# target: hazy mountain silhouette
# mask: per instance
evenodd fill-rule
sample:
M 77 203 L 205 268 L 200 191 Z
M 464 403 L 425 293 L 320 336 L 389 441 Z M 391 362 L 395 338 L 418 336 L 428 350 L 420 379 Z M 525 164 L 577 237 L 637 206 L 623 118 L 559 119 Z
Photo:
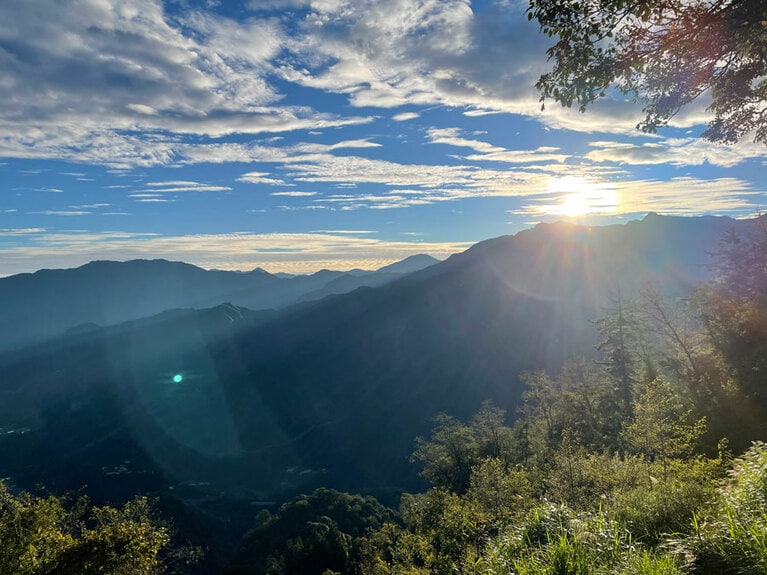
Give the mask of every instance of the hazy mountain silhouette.
M 40 481 L 70 489 L 84 483 L 107 492 L 169 485 L 264 498 L 321 484 L 360 491 L 411 488 L 418 479 L 408 459 L 416 435 L 428 433 L 432 417 L 441 410 L 463 418 L 475 412 L 483 400 L 492 399 L 513 414 L 521 395 L 519 376 L 524 369 L 556 369 L 572 354 L 591 355 L 596 338 L 589 320 L 599 316 L 611 293 L 619 286 L 625 295 L 650 280 L 670 294 L 686 294 L 710 273 L 706 265 L 724 230 L 752 225 L 727 218 L 676 218 L 651 215 L 639 222 L 603 227 L 584 227 L 566 223 L 542 224 L 518 234 L 482 242 L 448 260 L 378 288 L 366 288 L 277 311 L 251 312 L 229 304 L 202 311 L 181 310 L 108 328 L 92 327 L 0 357 L 0 473 L 26 483 Z
M 374 272 L 347 273 L 329 281 L 320 289 L 308 292 L 300 298 L 300 301 L 311 301 L 321 299 L 329 295 L 348 293 L 360 287 L 379 287 L 398 279 L 405 275 L 427 268 L 439 262 L 436 258 L 422 254 L 409 257 L 399 262 L 385 266 Z
M 227 302 L 257 310 L 283 307 L 296 302 L 317 299 L 331 293 L 344 293 L 365 285 L 382 285 L 439 261 L 429 256 L 415 256 L 375 271 L 353 270 L 349 272 L 323 270 L 314 274 L 280 278 L 258 268 L 250 272 L 207 271 L 190 264 L 165 260 L 95 261 L 75 269 L 42 270 L 31 274 L 20 274 L 0 279 L 0 350 L 18 347 L 60 334 L 81 324 L 112 325 L 129 320 L 150 316 L 172 308 L 206 308 Z M 325 289 L 332 282 L 333 288 Z

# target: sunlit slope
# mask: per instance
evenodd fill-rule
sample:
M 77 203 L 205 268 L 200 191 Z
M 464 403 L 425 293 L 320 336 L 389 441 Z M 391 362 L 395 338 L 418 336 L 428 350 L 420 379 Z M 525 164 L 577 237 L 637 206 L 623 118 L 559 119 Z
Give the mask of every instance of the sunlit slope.
M 132 482 L 171 485 L 263 497 L 324 484 L 357 491 L 409 487 L 416 479 L 408 459 L 415 436 L 429 432 L 431 417 L 441 410 L 463 418 L 475 412 L 483 400 L 492 399 L 513 414 L 521 394 L 520 372 L 536 368 L 555 369 L 572 354 L 591 355 L 595 341 L 592 320 L 618 287 L 627 295 L 650 280 L 669 293 L 685 294 L 708 273 L 705 265 L 725 228 L 749 225 L 722 218 L 679 219 L 651 216 L 640 222 L 602 228 L 583 228 L 566 224 L 543 225 L 517 235 L 483 242 L 449 260 L 381 288 L 368 288 L 275 312 L 254 313 L 227 305 L 200 312 L 179 312 L 57 340 L 0 358 L 0 473 L 23 480 L 98 485 L 106 491 Z M 114 472 L 127 459 L 127 473 Z

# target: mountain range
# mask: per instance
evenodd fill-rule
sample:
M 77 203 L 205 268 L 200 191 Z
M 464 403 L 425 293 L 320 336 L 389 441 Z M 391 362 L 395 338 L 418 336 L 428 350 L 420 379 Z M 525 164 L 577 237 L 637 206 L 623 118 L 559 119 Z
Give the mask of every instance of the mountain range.
M 94 325 L 0 355 L 0 474 L 26 486 L 42 481 L 50 488 L 74 489 L 86 483 L 97 498 L 168 488 L 190 499 L 223 495 L 253 501 L 273 500 L 320 485 L 384 495 L 419 485 L 410 457 L 416 436 L 427 434 L 439 411 L 466 418 L 489 398 L 513 417 L 523 391 L 519 375 L 527 369 L 557 370 L 569 356 L 594 357 L 595 332 L 590 321 L 600 316 L 618 288 L 627 299 L 650 282 L 671 297 L 684 297 L 710 276 L 709 264 L 723 234 L 729 230 L 747 233 L 754 222 L 717 217 L 683 218 L 649 215 L 642 220 L 598 228 L 561 222 L 478 243 L 469 250 L 377 286 L 351 288 L 355 275 L 337 276 L 294 299 L 327 296 L 278 309 L 251 310 L 231 302 L 204 309 L 178 309 L 113 325 Z M 26 293 L 42 299 L 47 279 L 69 278 L 49 306 L 61 305 L 63 294 L 90 294 L 91 307 L 102 309 L 119 293 L 129 297 L 137 282 L 152 282 L 140 273 L 121 275 L 119 264 L 96 262 L 69 274 L 38 271 L 39 287 Z M 212 291 L 207 286 L 225 276 L 181 264 L 154 261 L 124 264 L 155 277 L 185 277 L 184 282 L 161 284 L 201 303 Z M 248 283 L 290 281 L 256 271 L 232 276 L 228 294 L 242 294 Z M 95 279 L 107 275 L 115 282 L 107 296 Z M 79 320 L 108 324 L 120 317 L 116 312 L 110 319 L 87 317 Z M 131 310 L 136 316 L 149 313 L 134 297 Z M 13 302 L 3 299 L 5 309 L 14 309 Z
M 105 326 L 154 315 L 169 309 L 186 308 L 207 308 L 226 302 L 256 310 L 284 307 L 297 302 L 318 299 L 330 294 L 347 292 L 363 286 L 380 286 L 439 261 L 422 253 L 374 271 L 354 270 L 344 272 L 323 270 L 310 275 L 279 277 L 258 268 L 246 273 L 215 270 L 205 270 L 190 264 L 163 260 L 95 261 L 74 269 L 44 269 L 31 274 L 20 274 L 0 279 L 0 350 L 17 348 L 61 334 L 70 329 L 89 329 L 93 324 Z

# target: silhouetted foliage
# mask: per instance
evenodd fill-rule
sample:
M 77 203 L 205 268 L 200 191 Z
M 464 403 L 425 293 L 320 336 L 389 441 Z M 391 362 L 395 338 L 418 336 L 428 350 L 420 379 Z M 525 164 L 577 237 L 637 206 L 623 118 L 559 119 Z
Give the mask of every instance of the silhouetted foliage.
M 767 143 L 767 115 L 764 110 L 767 99 L 767 5 L 761 0 L 529 0 L 528 17 L 537 20 L 543 32 L 557 40 L 547 53 L 554 64 L 552 71 L 541 76 L 537 84 L 543 99 L 551 98 L 568 107 L 576 104 L 582 112 L 593 102 L 615 89 L 643 102 L 645 117 L 638 127 L 650 133 L 664 125 L 683 107 L 704 94 L 711 94 L 712 101 L 708 108 L 715 116 L 702 136 L 710 140 L 731 143 L 750 136 L 757 142 Z

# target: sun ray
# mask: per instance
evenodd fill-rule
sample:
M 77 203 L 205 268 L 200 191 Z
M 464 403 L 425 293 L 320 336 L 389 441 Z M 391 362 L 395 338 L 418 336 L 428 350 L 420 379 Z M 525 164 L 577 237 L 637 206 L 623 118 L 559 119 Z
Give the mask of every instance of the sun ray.
M 566 176 L 551 179 L 546 189 L 547 193 L 557 196 L 556 203 L 541 206 L 543 213 L 571 217 L 578 217 L 590 214 L 613 214 L 617 212 L 618 204 L 618 195 L 614 185 L 608 182 L 595 182 L 579 176 Z

